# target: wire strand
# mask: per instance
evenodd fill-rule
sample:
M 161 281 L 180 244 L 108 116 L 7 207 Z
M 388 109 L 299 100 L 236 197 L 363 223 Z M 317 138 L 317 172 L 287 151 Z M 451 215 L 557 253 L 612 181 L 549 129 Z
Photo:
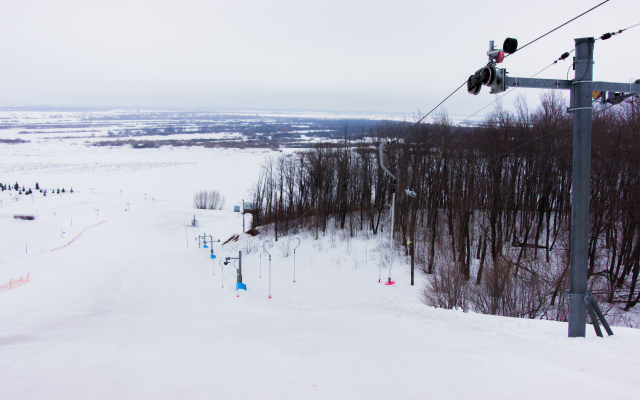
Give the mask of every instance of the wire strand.
M 457 92 L 465 85 L 468 83 L 466 79 L 461 85 L 452 92 L 443 100 L 430 111 L 427 113 L 409 128 L 389 144 L 394 144 L 421 123 L 424 119 L 430 115 L 445 102 Z
M 518 49 L 512 53 L 507 55 L 504 57 L 505 59 L 511 55 L 516 53 L 520 51 L 526 47 L 541 39 L 546 36 L 559 29 L 570 23 L 583 16 L 597 8 L 610 1 L 611 0 L 605 0 L 605 1 L 584 12 L 581 14 L 566 22 L 550 31 L 535 39 L 526 44 Z
M 609 39 L 614 36 L 618 35 L 625 31 L 640 25 L 640 23 L 638 23 L 636 24 L 631 26 L 620 30 L 616 32 L 608 32 L 602 35 L 598 38 L 595 40 L 605 40 Z

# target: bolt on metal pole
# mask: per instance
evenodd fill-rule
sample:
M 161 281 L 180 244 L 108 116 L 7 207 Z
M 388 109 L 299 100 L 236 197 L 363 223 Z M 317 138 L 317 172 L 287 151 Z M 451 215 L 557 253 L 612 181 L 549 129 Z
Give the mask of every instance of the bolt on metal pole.
M 580 38 L 575 40 L 575 77 L 570 92 L 573 117 L 573 138 L 572 197 L 570 253 L 570 272 L 568 337 L 586 337 L 586 315 L 587 311 L 584 296 L 587 292 L 589 223 L 591 150 L 592 122 L 592 86 L 594 38 Z

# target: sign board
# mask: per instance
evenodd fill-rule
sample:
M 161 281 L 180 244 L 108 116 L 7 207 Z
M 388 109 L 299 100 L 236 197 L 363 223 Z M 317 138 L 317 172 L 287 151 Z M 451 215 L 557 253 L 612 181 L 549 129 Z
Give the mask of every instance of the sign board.
M 244 210 L 247 211 L 253 211 L 254 209 L 254 203 L 250 202 L 244 202 Z

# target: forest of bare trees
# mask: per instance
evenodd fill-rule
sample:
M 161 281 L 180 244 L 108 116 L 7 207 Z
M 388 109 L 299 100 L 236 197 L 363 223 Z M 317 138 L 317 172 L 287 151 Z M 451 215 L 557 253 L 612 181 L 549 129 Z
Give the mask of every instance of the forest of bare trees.
M 572 159 L 572 121 L 559 94 L 549 91 L 541 97 L 541 106 L 530 111 L 522 98 L 515 101 L 515 112 L 508 112 L 498 106 L 481 125 L 471 128 L 455 128 L 444 115 L 435 123 L 419 125 L 395 144 L 386 148 L 385 163 L 398 178 L 396 199 L 394 249 L 407 256 L 412 267 L 428 276 L 423 292 L 425 303 L 433 306 L 468 310 L 495 315 L 566 320 L 566 304 L 563 295 L 568 286 Z M 346 128 L 344 142 L 290 154 L 283 154 L 266 162 L 252 192 L 255 205 L 254 226 L 269 225 L 276 237 L 310 229 L 317 239 L 331 226 L 353 236 L 365 231 L 377 236 L 388 213 L 393 183 L 379 166 L 377 151 L 380 140 L 399 138 L 411 124 L 382 122 L 368 131 L 364 139 L 350 142 Z M 609 109 L 594 108 L 591 191 L 591 222 L 589 248 L 589 287 L 610 315 L 622 316 L 640 301 L 640 138 L 640 101 L 633 100 Z M 419 194 L 414 199 L 404 194 L 406 188 Z

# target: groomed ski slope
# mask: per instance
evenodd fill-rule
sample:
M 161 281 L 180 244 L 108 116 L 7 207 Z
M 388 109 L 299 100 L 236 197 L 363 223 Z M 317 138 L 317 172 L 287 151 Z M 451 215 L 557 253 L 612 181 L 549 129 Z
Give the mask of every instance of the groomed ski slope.
M 293 283 L 293 255 L 284 257 L 276 244 L 272 249 L 272 299 L 268 299 L 268 258 L 263 254 L 261 276 L 259 251 L 246 254 L 244 241 L 215 248 L 218 259 L 243 251 L 243 277 L 248 289 L 235 295 L 235 271 L 229 266 L 224 269 L 224 289 L 220 266 L 198 247 L 194 237 L 205 232 L 223 240 L 241 231 L 241 217 L 230 210 L 254 181 L 263 153 L 229 155 L 226 150 L 190 153 L 159 149 L 147 154 L 136 150 L 83 149 L 74 163 L 64 168 L 64 159 L 54 150 L 23 171 L 20 151 L 39 151 L 33 147 L 3 149 L 2 175 L 10 180 L 61 179 L 71 183 L 76 193 L 9 203 L 5 195 L 0 221 L 0 284 L 29 273 L 31 282 L 0 294 L 0 397 L 4 399 L 461 399 L 633 399 L 640 393 L 640 330 L 615 327 L 613 337 L 599 339 L 588 326 L 587 339 L 568 339 L 566 323 L 496 317 L 424 307 L 419 298 L 425 277 L 418 275 L 418 284 L 411 288 L 407 266 L 396 266 L 392 273 L 397 284 L 390 287 L 378 283 L 376 241 L 352 240 L 349 244 L 324 238 L 321 245 L 305 234 L 296 253 L 296 283 Z M 220 189 L 228 198 L 226 211 L 199 211 L 190 204 L 194 189 Z M 115 153 L 134 168 L 96 171 L 93 161 Z M 194 178 L 191 172 L 215 168 L 223 173 Z M 38 214 L 35 221 L 13 220 L 12 214 Z M 201 224 L 200 228 L 184 228 L 195 215 Z M 95 180 L 101 180 L 103 189 L 90 194 Z M 51 251 L 85 231 L 66 248 Z M 122 197 L 118 188 L 127 176 L 127 187 Z M 45 163 L 61 166 L 58 170 L 46 172 Z M 142 193 L 161 193 L 152 201 Z M 171 168 L 163 164 L 169 156 L 175 161 Z M 171 184 L 190 189 L 170 190 Z M 236 162 L 240 170 L 228 170 Z M 135 169 L 135 162 L 147 163 Z

